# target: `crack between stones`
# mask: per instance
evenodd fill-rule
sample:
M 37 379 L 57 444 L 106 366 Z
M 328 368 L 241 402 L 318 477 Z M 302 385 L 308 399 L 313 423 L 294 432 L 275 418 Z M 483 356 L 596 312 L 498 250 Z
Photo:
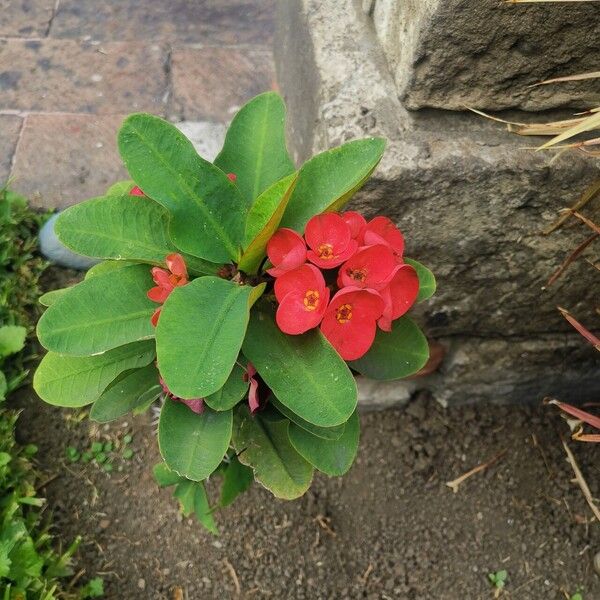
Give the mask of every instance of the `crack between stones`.
M 58 12 L 60 4 L 60 0 L 55 0 L 55 3 L 51 13 L 51 15 L 46 28 L 44 35 L 45 38 L 49 37 L 50 31 L 55 17 Z

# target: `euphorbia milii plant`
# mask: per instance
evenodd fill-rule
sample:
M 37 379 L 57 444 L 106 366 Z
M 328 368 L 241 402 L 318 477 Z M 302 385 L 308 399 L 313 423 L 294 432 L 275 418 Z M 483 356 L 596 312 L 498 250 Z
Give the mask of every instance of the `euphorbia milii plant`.
M 405 256 L 405 238 L 398 226 L 386 216 L 366 217 L 343 208 L 376 168 L 384 150 L 384 139 L 359 139 L 316 155 L 298 168 L 292 161 L 285 144 L 285 107 L 279 95 L 271 92 L 254 97 L 232 120 L 222 150 L 212 164 L 198 155 L 190 142 L 169 122 L 148 114 L 134 114 L 126 118 L 118 134 L 118 147 L 131 179 L 113 184 L 104 195 L 73 206 L 61 214 L 54 228 L 60 240 L 74 252 L 101 260 L 76 286 L 47 293 L 39 300 L 48 307 L 38 326 L 39 340 L 48 351 L 35 373 L 34 386 L 42 400 L 68 408 L 90 406 L 90 417 L 101 424 L 160 402 L 158 441 L 163 462 L 153 470 L 160 485 L 172 485 L 185 513 L 194 514 L 209 530 L 215 531 L 215 509 L 227 505 L 255 479 L 279 498 L 296 499 L 309 488 L 314 469 L 335 477 L 346 473 L 356 456 L 359 438 L 356 375 L 383 380 L 399 379 L 418 372 L 428 360 L 428 342 L 406 311 L 435 292 L 435 278 L 422 264 Z M 221 497 L 209 499 L 203 482 L 211 476 L 222 483 Z

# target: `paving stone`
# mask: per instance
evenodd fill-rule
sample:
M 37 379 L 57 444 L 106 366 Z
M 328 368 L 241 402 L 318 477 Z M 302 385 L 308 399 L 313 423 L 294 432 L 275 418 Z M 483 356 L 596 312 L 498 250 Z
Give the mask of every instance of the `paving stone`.
M 254 96 L 275 86 L 275 78 L 272 53 L 267 51 L 207 47 L 203 48 L 175 47 L 172 54 L 173 105 L 179 115 L 186 119 L 205 119 L 224 122 L 229 120 L 241 105 Z
M 226 126 L 221 123 L 215 123 L 207 121 L 185 121 L 175 124 L 180 130 L 193 144 L 197 152 L 205 159 L 212 162 L 216 157 L 223 145 L 226 132 Z
M 28 115 L 25 120 L 12 174 L 13 188 L 31 197 L 32 205 L 47 208 L 62 208 L 101 194 L 115 181 L 126 178 L 126 173 L 117 151 L 116 136 L 124 115 L 97 116 L 93 115 Z
M 54 9 L 55 0 L 0 0 L 0 36 L 7 37 L 42 37 L 46 34 Z
M 16 109 L 25 111 L 58 112 L 110 113 L 114 114 L 138 111 L 164 113 L 167 85 L 164 63 L 166 50 L 159 44 L 127 43 L 116 42 L 97 45 L 69 40 L 35 40 L 25 41 L 8 39 L 0 42 L 0 109 Z
M 22 119 L 19 117 L 11 115 L 0 115 L 0 188 L 5 184 L 8 178 L 10 170 L 11 160 L 15 150 L 21 127 Z
M 275 0 L 173 0 L 169 2 L 162 0 L 120 0 L 116 2 L 100 2 L 96 0 L 62 0 L 50 31 L 52 37 L 64 37 L 79 38 L 86 36 L 101 40 L 165 39 L 189 42 L 219 44 L 246 44 L 251 43 L 270 44 L 273 30 L 273 17 Z

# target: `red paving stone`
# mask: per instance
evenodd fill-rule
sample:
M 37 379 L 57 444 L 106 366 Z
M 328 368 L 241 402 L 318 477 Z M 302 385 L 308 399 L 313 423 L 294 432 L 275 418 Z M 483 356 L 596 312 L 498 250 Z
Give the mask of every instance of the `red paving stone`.
M 87 36 L 100 40 L 168 40 L 180 43 L 231 44 L 270 44 L 274 25 L 275 0 L 168 0 L 122 0 L 110 2 L 98 0 L 62 0 L 49 32 L 52 37 L 80 38 Z
M 10 40 L 0 41 L 0 109 L 43 112 L 72 112 L 110 114 L 145 111 L 161 114 L 165 112 L 165 100 L 167 88 L 167 79 L 164 67 L 166 49 L 158 44 L 112 42 L 99 45 L 68 40 L 45 39 L 32 41 Z
M 29 196 L 33 205 L 49 208 L 68 206 L 88 198 L 101 195 L 112 182 L 128 177 L 117 152 L 116 135 L 124 115 L 97 116 L 93 115 L 30 115 L 26 117 L 14 162 L 12 176 L 14 189 Z
M 54 10 L 55 0 L 0 0 L 0 36 L 5 37 L 42 37 L 46 35 Z
M 172 80 L 173 108 L 182 117 L 189 120 L 204 119 L 228 122 L 239 107 L 248 100 L 257 94 L 275 87 L 275 74 L 272 53 L 264 50 L 239 49 L 209 47 L 195 48 L 185 46 L 174 48 L 172 52 Z
M 7 115 L 0 115 L 0 188 L 5 184 L 9 176 L 12 156 L 16 147 L 22 122 L 21 118 L 17 116 Z

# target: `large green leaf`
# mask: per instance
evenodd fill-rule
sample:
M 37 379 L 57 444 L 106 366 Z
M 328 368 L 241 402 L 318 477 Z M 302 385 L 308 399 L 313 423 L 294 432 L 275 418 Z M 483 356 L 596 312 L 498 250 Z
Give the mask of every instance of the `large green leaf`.
M 380 380 L 391 380 L 403 378 L 413 374 L 420 370 L 426 363 L 429 357 L 429 348 L 426 338 L 419 328 L 407 315 L 392 322 L 392 332 L 377 331 L 374 343 L 368 352 L 361 358 L 350 363 L 351 367 L 360 373 L 370 378 Z
M 319 470 L 331 476 L 341 476 L 349 470 L 355 458 L 358 447 L 360 432 L 360 424 L 356 410 L 346 424 L 343 435 L 337 440 L 326 440 L 311 434 L 294 423 L 290 423 L 289 430 L 289 438 L 294 448 L 310 463 Z
M 270 185 L 294 171 L 294 165 L 287 151 L 285 136 L 285 123 L 286 109 L 282 99 L 276 92 L 266 92 L 255 97 L 239 110 L 228 128 L 223 148 L 215 160 L 215 164 L 226 173 L 233 172 L 236 176 L 236 184 L 247 202 L 251 203 Z
M 157 483 L 160 487 L 169 487 L 176 484 L 181 482 L 184 478 L 168 467 L 165 462 L 160 462 L 153 467 L 153 474 L 155 479 Z
M 146 194 L 166 208 L 171 213 L 170 236 L 174 243 L 180 250 L 215 263 L 238 260 L 243 239 L 246 216 L 250 203 L 220 169 L 200 157 L 189 140 L 173 125 L 155 116 L 139 113 L 126 118 L 119 132 L 118 142 L 121 156 L 131 176 Z
M 35 390 L 42 399 L 53 405 L 69 407 L 80 407 L 94 402 L 114 379 L 125 371 L 147 366 L 155 357 L 154 343 L 150 340 L 125 345 L 95 356 L 76 357 L 57 354 L 50 352 L 43 358 L 34 375 L 33 384 Z
M 43 306 L 48 307 L 50 306 L 63 295 L 73 289 L 72 287 L 68 287 L 55 290 L 52 290 L 43 294 L 38 298 L 38 302 Z
M 195 484 L 194 511 L 197 521 L 201 524 L 210 532 L 218 536 L 218 529 L 214 519 L 213 513 L 205 487 L 204 482 L 199 482 Z
M 154 364 L 149 364 L 148 366 L 125 373 L 109 386 L 94 403 L 90 411 L 90 418 L 95 421 L 103 423 L 111 421 L 121 417 L 141 405 L 147 402 L 150 394 L 156 399 L 162 390 L 159 381 L 159 373 Z
M 231 504 L 238 496 L 249 488 L 254 480 L 254 477 L 252 469 L 242 464 L 235 455 L 230 460 L 224 471 L 219 506 L 225 507 Z
M 236 363 L 224 385 L 216 392 L 205 397 L 206 404 L 216 411 L 228 410 L 232 408 L 243 398 L 247 391 L 249 386 L 248 382 L 244 380 L 245 371 L 240 365 Z
M 329 440 L 338 440 L 342 435 L 345 428 L 345 423 L 334 427 L 320 427 L 308 422 L 297 415 L 280 402 L 272 395 L 271 396 L 268 401 L 283 415 L 295 424 L 315 436 Z
M 164 265 L 166 255 L 179 251 L 171 241 L 168 234 L 169 214 L 164 207 L 148 198 L 125 195 L 121 196 L 115 195 L 88 200 L 70 207 L 61 213 L 55 225 L 55 233 L 62 243 L 76 253 L 95 258 L 149 262 L 156 265 Z M 184 259 L 191 271 L 201 274 L 214 274 L 219 266 L 192 256 L 184 255 Z
M 195 414 L 183 403 L 167 399 L 162 408 L 159 421 L 158 439 L 160 452 L 168 467 L 182 476 L 195 481 L 200 481 L 208 477 L 219 465 L 229 446 L 232 433 L 232 411 L 216 412 L 206 406 L 202 414 Z
M 0 361 L 6 357 L 19 352 L 24 348 L 27 332 L 26 328 L 18 325 L 5 325 L 0 327 Z
M 82 356 L 100 353 L 127 343 L 153 337 L 154 329 L 149 321 L 157 305 L 146 297 L 147 291 L 154 285 L 148 265 L 133 265 L 84 280 L 65 294 L 60 296 L 45 312 L 38 323 L 37 331 L 40 342 L 47 349 L 58 353 Z
M 431 297 L 436 292 L 436 280 L 432 271 L 416 260 L 404 257 L 403 261 L 410 265 L 416 270 L 419 281 L 419 291 L 416 302 L 421 302 Z
M 293 499 L 301 496 L 310 486 L 313 470 L 311 466 L 291 445 L 288 435 L 288 420 L 278 421 L 265 418 L 259 413 L 253 416 L 245 406 L 239 406 L 234 418 L 233 444 L 238 454 L 239 461 L 253 469 L 255 479 L 280 499 Z
M 190 399 L 208 396 L 216 392 L 225 384 L 237 359 L 247 326 L 249 314 L 249 298 L 253 288 L 215 277 L 201 277 L 184 286 L 175 288 L 163 306 L 156 331 L 158 364 L 162 375 L 170 391 L 178 397 Z
M 128 195 L 135 185 L 135 183 L 131 180 L 121 180 L 111 185 L 105 192 L 105 196 L 122 196 L 126 194 Z
M 355 192 L 359 190 L 369 177 L 381 159 L 385 146 L 385 140 L 378 138 L 368 138 L 350 142 L 317 155 L 305 163 L 300 169 L 297 183 L 281 222 L 281 227 L 287 227 L 302 233 L 306 224 L 311 217 L 322 212 L 340 210 L 350 199 Z
M 332 427 L 345 423 L 355 409 L 357 401 L 356 383 L 347 365 L 318 330 L 312 330 L 302 335 L 294 336 L 283 334 L 276 325 L 272 311 L 258 306 L 252 312 L 242 352 L 254 365 L 261 376 L 281 403 L 305 420 L 321 427 Z
M 269 240 L 277 229 L 297 181 L 295 173 L 275 183 L 257 198 L 249 213 L 246 228 L 246 235 L 247 247 L 243 253 L 239 263 L 239 269 L 247 273 L 255 273 L 266 253 L 266 248 Z

